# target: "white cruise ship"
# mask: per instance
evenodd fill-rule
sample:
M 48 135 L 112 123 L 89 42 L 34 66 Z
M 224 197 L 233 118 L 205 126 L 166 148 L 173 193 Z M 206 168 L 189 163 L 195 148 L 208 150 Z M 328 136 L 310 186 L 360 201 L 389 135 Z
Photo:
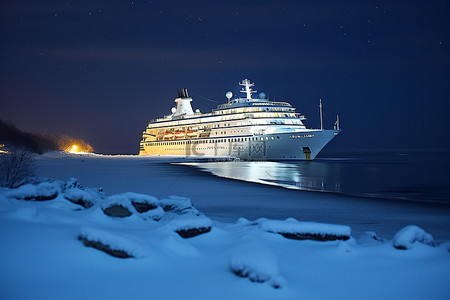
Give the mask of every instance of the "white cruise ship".
M 326 144 L 330 142 L 340 131 L 338 120 L 335 124 L 334 130 L 314 129 L 308 129 L 302 121 L 306 119 L 302 114 L 296 112 L 294 108 L 288 103 L 268 100 L 265 93 L 260 93 L 258 99 L 251 96 L 257 92 L 251 89 L 255 85 L 245 78 L 240 84 L 245 97 L 234 97 L 232 92 L 226 92 L 228 102 L 220 105 L 209 113 L 202 113 L 198 110 L 193 111 L 187 89 L 178 89 L 178 96 L 175 100 L 177 106 L 172 108 L 172 113 L 162 118 L 151 120 L 143 133 L 140 148 L 139 155 L 169 155 L 203 157 L 231 157 L 246 160 L 313 160 Z

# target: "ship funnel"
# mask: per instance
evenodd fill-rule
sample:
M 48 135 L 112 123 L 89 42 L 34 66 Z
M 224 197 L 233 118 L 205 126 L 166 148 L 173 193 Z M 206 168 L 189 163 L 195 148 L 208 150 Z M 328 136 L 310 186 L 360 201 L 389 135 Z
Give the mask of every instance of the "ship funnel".
M 189 97 L 188 92 L 186 88 L 182 88 L 178 89 L 178 98 L 174 99 L 177 104 L 176 110 L 173 114 L 174 117 L 182 115 L 192 115 L 195 113 L 194 112 L 191 105 L 192 98 Z
M 181 98 L 189 98 L 188 91 L 186 88 L 181 88 L 179 89 L 178 90 L 178 97 Z

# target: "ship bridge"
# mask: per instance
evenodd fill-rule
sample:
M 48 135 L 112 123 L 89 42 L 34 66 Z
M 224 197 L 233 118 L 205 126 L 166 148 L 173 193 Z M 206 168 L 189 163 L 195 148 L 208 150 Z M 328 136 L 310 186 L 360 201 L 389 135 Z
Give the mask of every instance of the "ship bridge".
M 252 89 L 255 83 L 251 83 L 249 79 L 245 79 L 238 84 L 244 87 L 242 89 L 240 92 L 246 94 L 246 97 L 237 97 L 232 100 L 233 92 L 227 92 L 226 95 L 228 99 L 228 103 L 222 104 L 217 106 L 216 111 L 221 110 L 233 108 L 246 107 L 257 107 L 261 106 L 266 107 L 293 107 L 287 102 L 277 102 L 268 100 L 265 93 L 260 93 L 258 98 L 252 98 L 252 94 L 256 93 L 257 91 Z

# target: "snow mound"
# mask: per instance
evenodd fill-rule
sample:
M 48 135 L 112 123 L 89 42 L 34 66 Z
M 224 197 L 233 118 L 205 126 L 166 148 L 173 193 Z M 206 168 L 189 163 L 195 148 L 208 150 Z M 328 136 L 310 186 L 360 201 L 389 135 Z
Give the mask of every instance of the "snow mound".
M 94 204 L 99 202 L 103 197 L 101 193 L 101 189 L 85 188 L 80 184 L 76 178 L 72 177 L 64 184 L 64 198 L 72 202 L 85 208 L 91 208 Z
M 164 214 L 164 210 L 158 205 L 158 199 L 154 197 L 149 195 L 130 192 L 125 192 L 127 193 L 123 193 L 110 196 L 102 203 L 102 209 L 104 213 L 110 216 L 117 217 L 126 217 L 131 215 L 134 213 L 139 213 L 145 219 L 160 220 Z
M 351 230 L 349 226 L 320 223 L 310 222 L 300 222 L 292 218 L 289 218 L 283 221 L 281 220 L 270 220 L 262 218 L 257 220 L 260 228 L 268 232 L 280 234 L 287 238 L 301 240 L 305 240 L 307 239 L 320 241 L 347 240 L 350 238 Z
M 375 232 L 371 231 L 366 231 L 368 232 L 364 232 L 357 240 L 359 244 L 366 245 L 374 245 L 383 242 L 383 238 L 382 240 Z
M 37 185 L 29 184 L 23 185 L 15 189 L 10 190 L 6 194 L 7 197 L 26 200 L 39 201 L 51 200 L 56 198 L 61 191 L 61 187 L 58 183 L 54 182 L 42 182 Z
M 130 239 L 119 236 L 111 233 L 107 231 L 96 228 L 89 227 L 85 227 L 81 229 L 78 239 L 82 241 L 85 246 L 94 248 L 102 251 L 112 256 L 120 258 L 143 258 L 148 257 L 149 253 L 148 249 L 139 243 Z
M 66 189 L 64 192 L 64 198 L 74 203 L 82 206 L 86 208 L 89 208 L 93 206 L 97 198 L 94 194 L 79 188 L 73 187 L 74 188 Z
M 413 225 L 409 225 L 400 230 L 394 237 L 393 241 L 393 245 L 396 249 L 405 250 L 413 248 L 414 244 L 417 242 L 427 245 L 433 246 L 435 245 L 433 237 L 422 229 L 417 226 Z
M 154 209 L 149 210 L 145 212 L 141 213 L 141 217 L 142 216 L 144 220 L 150 219 L 156 221 L 158 221 L 162 219 L 162 218 L 165 214 L 164 210 L 160 207 L 159 206 Z
M 192 203 L 190 199 L 188 198 L 170 195 L 168 199 L 163 199 L 159 201 L 159 205 L 167 212 L 173 212 L 178 214 L 182 214 L 191 213 L 198 215 L 200 214 L 198 210 L 194 208 Z
M 212 227 L 212 221 L 204 215 L 183 214 L 170 221 L 168 225 L 173 231 L 177 232 L 180 236 L 184 238 L 188 238 L 196 236 L 210 231 Z
M 121 195 L 127 197 L 132 204 L 136 210 L 137 212 L 142 213 L 155 209 L 158 207 L 158 199 L 154 197 L 149 195 L 136 193 L 128 192 Z
M 263 282 L 268 282 L 273 288 L 281 288 L 284 284 L 284 280 L 279 274 L 279 270 L 276 258 L 271 252 L 260 249 L 256 250 L 250 251 L 245 250 L 231 257 L 230 262 L 230 270 L 236 275 L 240 277 L 248 277 L 250 281 L 262 283 Z
M 73 177 L 72 177 L 65 183 L 64 188 L 65 189 L 78 188 L 82 189 L 82 187 L 80 183 L 79 185 L 78 179 Z
M 109 216 L 114 217 L 126 217 L 131 216 L 134 211 L 134 208 L 129 198 L 128 193 L 121 193 L 123 194 L 118 194 L 107 197 L 104 201 L 101 206 L 104 213 Z

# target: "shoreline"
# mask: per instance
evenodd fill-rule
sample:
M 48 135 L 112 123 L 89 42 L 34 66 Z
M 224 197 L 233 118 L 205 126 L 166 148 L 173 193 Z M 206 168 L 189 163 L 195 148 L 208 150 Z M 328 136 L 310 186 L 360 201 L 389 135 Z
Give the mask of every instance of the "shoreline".
M 102 187 L 107 194 L 129 192 L 129 191 L 151 195 L 161 199 L 173 195 L 190 198 L 197 208 L 211 218 L 220 222 L 235 222 L 240 217 L 255 220 L 262 217 L 270 219 L 285 219 L 293 216 L 296 220 L 349 225 L 357 237 L 367 231 L 374 231 L 383 238 L 389 239 L 404 226 L 414 224 L 423 228 L 435 236 L 437 242 L 450 241 L 450 209 L 448 205 L 433 204 L 427 205 L 410 201 L 375 199 L 289 189 L 277 186 L 261 184 L 234 179 L 214 176 L 193 166 L 158 160 L 102 157 L 89 157 L 79 156 L 69 159 L 62 157 L 46 157 L 38 161 L 38 176 L 66 180 L 75 176 L 83 186 L 94 187 Z

